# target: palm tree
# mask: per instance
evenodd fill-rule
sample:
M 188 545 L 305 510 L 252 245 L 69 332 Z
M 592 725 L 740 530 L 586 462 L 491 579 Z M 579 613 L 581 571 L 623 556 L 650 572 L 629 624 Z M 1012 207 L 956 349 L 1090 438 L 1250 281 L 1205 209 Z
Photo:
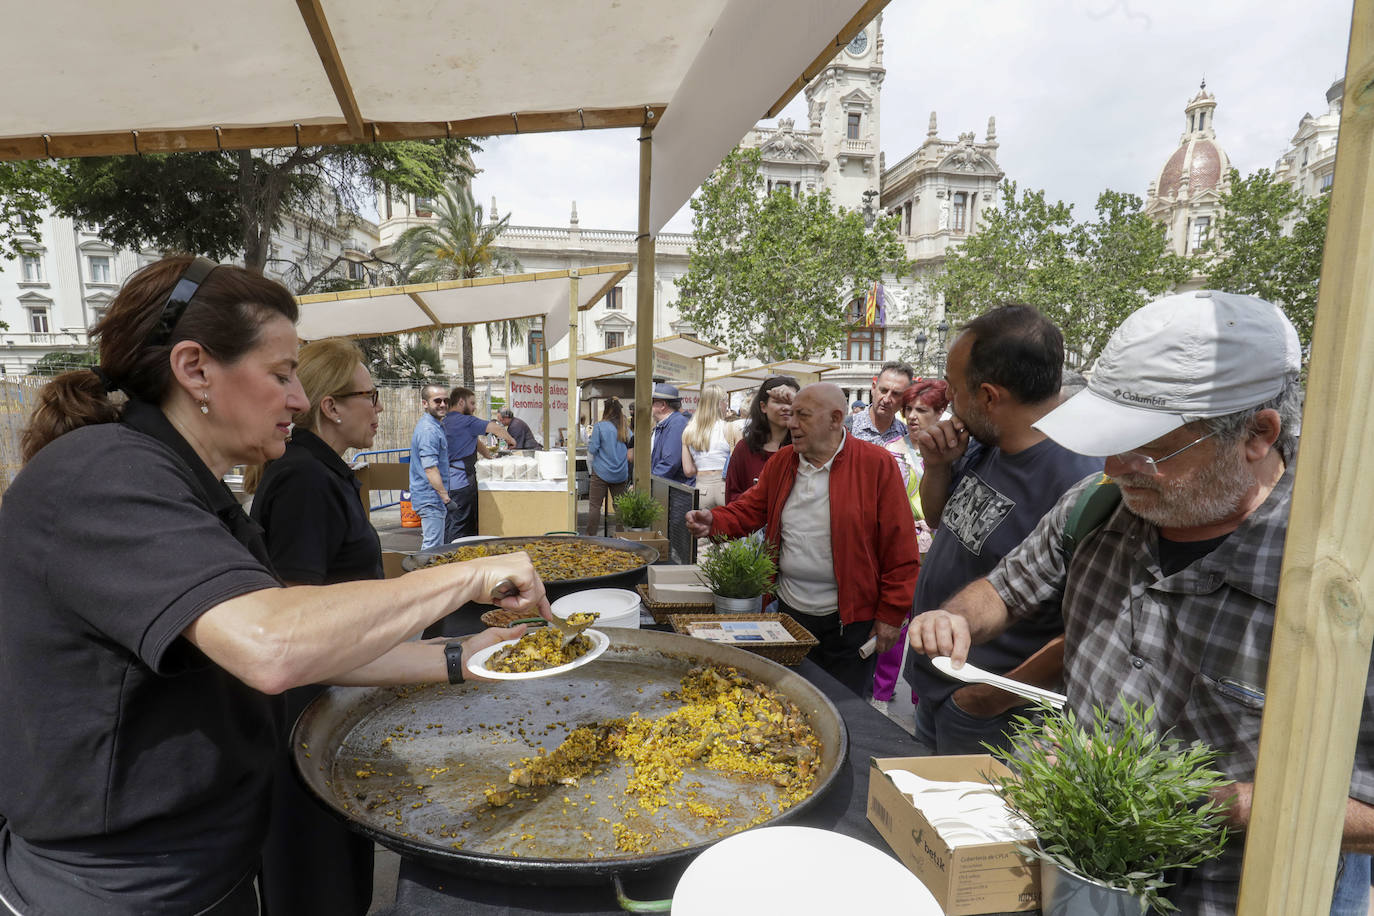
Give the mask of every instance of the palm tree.
M 494 211 L 489 221 L 484 219 L 483 208 L 474 201 L 469 185 L 452 182 L 433 203 L 434 222 L 406 230 L 397 240 L 395 255 L 397 261 L 407 267 L 411 282 L 430 282 L 455 279 L 466 279 L 518 271 L 519 263 L 515 258 L 496 248 L 497 240 L 509 223 L 510 213 L 497 220 Z M 501 341 L 505 346 L 521 343 L 525 333 L 525 322 L 505 321 L 486 325 L 489 339 Z M 465 326 L 461 328 L 463 385 L 475 389 L 471 327 Z

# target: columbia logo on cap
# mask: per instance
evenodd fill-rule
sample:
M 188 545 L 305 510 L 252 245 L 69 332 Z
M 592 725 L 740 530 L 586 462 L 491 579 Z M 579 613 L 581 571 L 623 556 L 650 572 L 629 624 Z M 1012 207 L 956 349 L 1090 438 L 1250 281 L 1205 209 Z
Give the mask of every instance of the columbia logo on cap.
M 1163 407 L 1167 406 L 1167 400 L 1161 397 L 1148 395 L 1138 395 L 1118 388 L 1113 391 L 1113 396 L 1118 400 L 1157 407 Z

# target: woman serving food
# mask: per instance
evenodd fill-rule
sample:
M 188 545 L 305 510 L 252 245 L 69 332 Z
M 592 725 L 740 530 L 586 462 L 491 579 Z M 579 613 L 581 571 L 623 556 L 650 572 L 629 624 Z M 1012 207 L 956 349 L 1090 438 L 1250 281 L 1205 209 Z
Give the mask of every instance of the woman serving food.
M 549 614 L 541 583 L 525 554 L 512 554 L 421 570 L 396 580 L 281 587 L 259 531 L 219 479 L 232 467 L 281 457 L 294 414 L 309 407 L 297 377 L 296 303 L 281 285 L 235 267 L 180 256 L 156 262 L 130 277 L 97 327 L 101 366 L 58 376 L 44 388 L 22 444 L 26 464 L 0 503 L 0 690 L 7 698 L 0 726 L 0 912 L 71 915 L 144 913 L 257 914 L 255 882 L 266 823 L 273 757 L 284 734 L 278 693 L 304 683 L 395 684 L 463 679 L 467 656 L 522 630 L 487 631 L 460 646 L 406 641 L 463 602 L 483 599 L 507 579 L 517 592 L 501 605 Z M 129 397 L 121 406 L 109 397 L 117 389 Z

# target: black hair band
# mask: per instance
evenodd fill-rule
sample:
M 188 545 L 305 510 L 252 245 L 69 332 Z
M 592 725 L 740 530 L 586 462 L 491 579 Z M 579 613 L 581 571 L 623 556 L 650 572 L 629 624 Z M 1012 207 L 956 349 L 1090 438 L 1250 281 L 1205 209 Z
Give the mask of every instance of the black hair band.
M 148 346 L 157 346 L 165 344 L 170 340 L 176 325 L 187 307 L 208 275 L 219 265 L 215 262 L 203 257 L 196 257 L 183 272 L 174 285 L 162 309 L 158 322 L 146 340 Z
M 103 385 L 105 392 L 109 393 L 121 389 L 121 384 L 108 375 L 99 365 L 90 367 L 90 370 Z

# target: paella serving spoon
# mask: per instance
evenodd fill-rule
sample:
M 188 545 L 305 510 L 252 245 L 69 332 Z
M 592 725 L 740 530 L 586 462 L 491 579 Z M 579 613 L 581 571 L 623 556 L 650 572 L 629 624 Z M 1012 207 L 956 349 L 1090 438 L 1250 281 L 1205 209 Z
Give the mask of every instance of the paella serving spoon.
M 1046 703 L 1061 710 L 1067 702 L 1067 697 L 1061 694 L 988 672 L 966 662 L 960 668 L 955 668 L 951 659 L 945 656 L 931 657 L 932 665 L 947 676 L 970 683 L 981 683 L 996 687 L 1027 698 Z

